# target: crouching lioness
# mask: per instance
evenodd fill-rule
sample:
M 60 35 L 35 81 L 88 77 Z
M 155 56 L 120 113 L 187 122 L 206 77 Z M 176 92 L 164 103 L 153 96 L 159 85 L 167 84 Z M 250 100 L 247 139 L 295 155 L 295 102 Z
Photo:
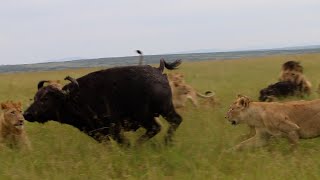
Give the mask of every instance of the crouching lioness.
M 0 146 L 7 146 L 11 148 L 28 149 L 30 149 L 30 143 L 25 132 L 24 127 L 24 118 L 22 114 L 22 106 L 20 102 L 16 103 L 11 101 L 6 101 L 8 102 L 1 103 L 1 107 L 2 111 L 0 115 Z
M 244 123 L 255 128 L 256 135 L 242 142 L 233 149 L 242 149 L 246 147 L 258 147 L 266 145 L 270 136 L 287 138 L 290 143 L 295 148 L 300 137 L 304 139 L 316 137 L 320 135 L 320 100 L 306 101 L 297 101 L 284 103 L 274 102 L 251 102 L 249 98 L 245 96 L 239 95 L 237 99 L 230 107 L 227 113 L 226 118 L 234 125 Z

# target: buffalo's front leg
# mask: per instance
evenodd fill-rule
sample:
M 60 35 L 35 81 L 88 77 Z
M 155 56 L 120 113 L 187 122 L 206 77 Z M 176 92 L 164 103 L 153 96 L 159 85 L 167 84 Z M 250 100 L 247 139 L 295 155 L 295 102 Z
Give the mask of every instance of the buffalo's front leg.
M 170 144 L 172 142 L 172 138 L 174 133 L 181 123 L 182 121 L 182 119 L 180 115 L 176 113 L 176 112 L 172 106 L 172 111 L 163 117 L 168 121 L 169 125 L 170 124 L 169 128 L 167 132 L 167 135 L 165 137 L 165 142 L 166 144 Z

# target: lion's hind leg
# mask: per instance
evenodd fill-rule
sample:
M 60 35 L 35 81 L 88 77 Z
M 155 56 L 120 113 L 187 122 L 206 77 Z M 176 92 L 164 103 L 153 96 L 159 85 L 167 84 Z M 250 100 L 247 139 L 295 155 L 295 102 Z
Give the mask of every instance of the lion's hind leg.
M 194 93 L 189 93 L 187 96 L 187 98 L 191 101 L 195 108 L 198 108 L 199 106 L 198 100 L 196 94 Z
M 298 132 L 300 128 L 298 125 L 291 121 L 290 122 L 290 118 L 286 116 L 281 116 L 283 117 L 275 118 L 273 119 L 273 123 L 270 123 L 276 125 L 273 127 L 272 128 L 270 124 L 268 124 L 269 130 L 277 132 L 277 131 L 285 134 L 285 136 L 288 140 L 291 145 L 292 149 L 296 149 L 299 140 L 299 136 Z

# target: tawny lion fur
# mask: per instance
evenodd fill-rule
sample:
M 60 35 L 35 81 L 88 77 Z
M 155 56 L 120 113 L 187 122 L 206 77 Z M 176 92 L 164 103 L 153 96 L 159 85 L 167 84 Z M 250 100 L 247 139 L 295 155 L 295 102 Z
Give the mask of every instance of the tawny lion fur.
M 300 92 L 300 96 L 301 95 L 305 94 L 310 95 L 312 86 L 311 82 L 304 76 L 303 72 L 303 68 L 298 61 L 289 61 L 285 63 L 282 66 L 279 78 L 279 81 L 289 81 L 293 83 L 298 86 L 298 91 Z
M 236 101 L 231 105 L 229 110 L 228 110 L 226 118 L 234 125 L 243 123 L 255 128 L 256 134 L 252 137 L 238 144 L 234 149 L 242 149 L 248 147 L 260 147 L 266 145 L 270 136 L 287 138 L 290 143 L 293 147 L 297 146 L 299 138 L 303 139 L 314 138 L 320 136 L 320 100 L 306 101 L 294 101 L 285 103 L 273 102 L 251 102 L 248 97 L 239 95 Z
M 200 107 L 199 106 L 198 98 L 196 97 L 206 98 L 210 99 L 210 103 L 212 101 L 214 104 L 214 95 L 212 92 L 208 92 L 210 93 L 204 95 L 199 93 L 191 86 L 185 83 L 184 76 L 183 74 L 179 73 L 171 73 L 173 74 L 169 74 L 169 83 L 172 91 L 173 99 L 173 103 L 175 108 L 179 108 L 184 107 L 188 99 L 191 100 L 192 104 L 196 107 Z
M 24 118 L 22 114 L 22 106 L 20 102 L 16 103 L 11 101 L 6 101 L 8 102 L 1 103 L 1 107 L 2 111 L 0 115 L 0 146 L 9 146 L 10 148 L 29 149 L 31 148 L 28 138 L 24 129 Z
M 53 86 L 58 89 L 62 89 L 63 85 L 61 84 L 60 80 L 49 80 L 48 85 L 49 85 Z
M 303 94 L 305 94 L 310 95 L 312 86 L 311 82 L 307 80 L 307 79 L 301 72 L 295 71 L 284 71 L 286 72 L 282 72 L 280 77 L 279 80 L 282 81 L 288 81 L 292 82 L 298 86 L 299 87 L 298 90 Z

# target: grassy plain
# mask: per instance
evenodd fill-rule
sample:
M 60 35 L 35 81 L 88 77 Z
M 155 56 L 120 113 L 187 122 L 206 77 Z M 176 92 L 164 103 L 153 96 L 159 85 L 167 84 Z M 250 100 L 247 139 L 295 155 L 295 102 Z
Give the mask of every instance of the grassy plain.
M 320 179 L 320 139 L 301 140 L 299 150 L 294 153 L 290 153 L 287 141 L 283 139 L 272 141 L 271 145 L 266 148 L 237 152 L 227 151 L 232 147 L 244 139 L 244 135 L 248 133 L 248 129 L 245 125 L 231 126 L 224 118 L 225 113 L 232 102 L 239 93 L 250 96 L 257 101 L 259 89 L 277 81 L 281 64 L 288 60 L 299 60 L 305 68 L 305 73 L 313 85 L 312 95 L 306 99 L 319 98 L 315 91 L 320 81 L 320 54 L 308 54 L 306 55 L 275 56 L 218 61 L 184 62 L 178 71 L 185 73 L 186 81 L 200 91 L 211 90 L 215 91 L 220 104 L 219 106 L 194 109 L 190 103 L 181 113 L 184 120 L 175 135 L 175 144 L 171 147 L 164 147 L 163 142 L 164 130 L 154 138 L 142 146 L 126 149 L 119 147 L 114 143 L 107 145 L 97 143 L 92 139 L 71 126 L 50 122 L 45 124 L 31 123 L 26 122 L 26 128 L 33 147 L 32 152 L 21 152 L 9 149 L 1 149 L 0 154 L 0 179 L 154 179 L 291 179 Z M 85 69 L 7 74 L 0 74 L 0 101 L 11 100 L 22 101 L 25 108 L 29 105 L 36 91 L 37 81 L 47 79 L 62 79 L 67 75 L 78 77 L 98 69 L 94 69 Z M 135 133 L 125 133 L 132 141 L 145 131 L 142 129 Z M 162 123 L 166 129 L 166 121 L 161 119 Z

